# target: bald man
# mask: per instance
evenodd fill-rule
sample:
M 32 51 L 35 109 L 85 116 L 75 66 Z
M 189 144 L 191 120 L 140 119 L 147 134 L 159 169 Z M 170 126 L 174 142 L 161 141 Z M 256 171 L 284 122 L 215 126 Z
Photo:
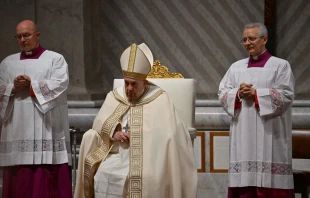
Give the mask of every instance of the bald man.
M 68 116 L 66 92 L 69 83 L 68 74 L 68 66 L 63 56 L 55 52 L 47 50 L 40 45 L 40 33 L 35 23 L 29 20 L 21 21 L 17 26 L 15 38 L 21 50 L 21 52 L 9 56 L 2 61 L 0 67 L 0 126 L 1 130 L 0 151 L 0 164 L 3 168 L 3 198 L 10 197 L 54 197 L 65 198 L 72 197 L 71 183 L 68 164 L 71 158 L 68 157 L 69 147 L 69 135 Z

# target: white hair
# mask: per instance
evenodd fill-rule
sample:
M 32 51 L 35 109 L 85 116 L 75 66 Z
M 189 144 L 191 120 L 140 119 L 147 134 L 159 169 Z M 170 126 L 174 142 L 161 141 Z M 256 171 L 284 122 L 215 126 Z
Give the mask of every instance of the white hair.
M 244 29 L 258 27 L 259 29 L 258 36 L 261 37 L 268 36 L 268 32 L 266 26 L 264 24 L 260 23 L 251 23 L 246 25 L 245 24 Z

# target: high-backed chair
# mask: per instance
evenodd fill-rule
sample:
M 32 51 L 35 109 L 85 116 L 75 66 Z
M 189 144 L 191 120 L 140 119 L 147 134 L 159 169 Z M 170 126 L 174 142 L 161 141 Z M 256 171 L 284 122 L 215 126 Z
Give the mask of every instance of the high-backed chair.
M 147 78 L 147 80 L 155 84 L 164 90 L 168 95 L 171 99 L 179 115 L 183 121 L 189 132 L 192 140 L 196 138 L 196 129 L 194 128 L 195 116 L 195 110 L 196 88 L 196 81 L 193 79 L 185 79 L 181 74 L 177 73 L 170 73 L 168 67 L 163 66 L 158 60 L 154 62 L 152 69 Z M 114 79 L 113 89 L 124 85 L 124 79 Z

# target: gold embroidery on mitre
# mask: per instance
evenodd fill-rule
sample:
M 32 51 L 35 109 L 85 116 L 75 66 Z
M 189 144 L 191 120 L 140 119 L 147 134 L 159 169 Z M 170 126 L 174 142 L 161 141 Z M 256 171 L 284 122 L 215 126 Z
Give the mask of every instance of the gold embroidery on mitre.
M 136 59 L 137 46 L 136 44 L 132 44 L 131 47 L 129 59 L 127 72 L 128 71 L 129 72 L 133 72 L 134 70 L 135 59 Z
M 147 78 L 147 74 L 143 74 L 134 72 L 130 72 L 122 70 L 123 76 L 125 77 L 141 80 L 145 80 Z
M 143 106 L 136 106 L 131 108 L 130 129 L 130 158 L 129 181 L 129 197 L 142 198 L 142 185 L 143 163 Z
M 112 147 L 110 144 L 110 133 L 113 132 L 116 127 L 118 123 L 119 118 L 129 109 L 129 106 L 122 103 L 120 103 L 113 113 L 108 117 L 108 118 L 103 124 L 100 134 L 101 137 L 103 142 L 102 146 L 98 148 L 94 151 L 87 155 L 85 159 L 84 170 L 84 194 L 86 198 L 92 198 L 94 195 L 94 176 L 100 164 L 106 157 L 110 151 Z
M 169 69 L 165 66 L 161 64 L 159 60 L 156 60 L 153 64 L 151 70 L 148 75 L 147 78 L 184 78 L 182 74 L 178 73 L 170 73 Z

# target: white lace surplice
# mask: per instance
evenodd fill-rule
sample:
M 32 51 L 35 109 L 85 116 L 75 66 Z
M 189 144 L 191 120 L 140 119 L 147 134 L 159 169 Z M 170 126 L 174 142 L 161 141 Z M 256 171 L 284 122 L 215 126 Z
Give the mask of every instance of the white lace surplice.
M 20 54 L 15 54 L 7 58 L 1 63 L 0 86 L 0 121 L 2 128 L 0 146 L 0 166 L 7 166 L 23 164 L 54 164 L 71 163 L 67 151 L 70 151 L 68 117 L 68 112 L 66 100 L 66 91 L 68 84 L 68 67 L 66 61 L 61 55 L 51 51 L 46 50 L 38 59 L 19 60 Z M 37 98 L 30 98 L 28 90 L 22 93 L 18 93 L 10 97 L 14 78 L 19 75 L 25 75 L 31 77 L 31 84 Z
M 219 94 L 219 98 L 224 109 L 232 118 L 230 129 L 230 155 L 229 178 L 229 186 L 234 187 L 255 186 L 272 188 L 289 189 L 293 189 L 292 163 L 291 132 L 292 127 L 291 114 L 291 106 L 294 96 L 294 79 L 289 62 L 272 56 L 267 62 L 263 68 L 247 68 L 248 59 L 241 60 L 233 64 L 227 72 L 220 84 Z M 259 106 L 259 110 L 255 108 L 254 101 L 242 100 L 242 105 L 241 109 L 235 110 L 235 99 L 239 87 L 242 82 L 252 84 L 256 90 Z

